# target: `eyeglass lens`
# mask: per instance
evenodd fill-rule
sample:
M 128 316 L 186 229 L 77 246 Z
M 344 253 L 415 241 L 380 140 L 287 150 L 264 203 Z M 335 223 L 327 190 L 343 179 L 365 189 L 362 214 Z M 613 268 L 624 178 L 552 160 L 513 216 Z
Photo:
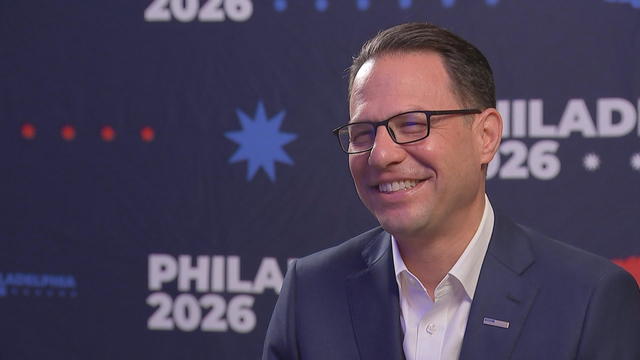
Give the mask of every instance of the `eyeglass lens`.
M 422 112 L 410 112 L 412 113 L 401 114 L 389 119 L 387 126 L 390 135 L 395 142 L 400 143 L 406 143 L 418 140 L 427 136 L 429 131 L 428 115 Z M 365 151 L 370 149 L 374 143 L 377 126 L 382 126 L 382 124 L 366 123 L 354 123 L 342 128 L 339 133 L 340 142 L 343 149 L 349 153 Z

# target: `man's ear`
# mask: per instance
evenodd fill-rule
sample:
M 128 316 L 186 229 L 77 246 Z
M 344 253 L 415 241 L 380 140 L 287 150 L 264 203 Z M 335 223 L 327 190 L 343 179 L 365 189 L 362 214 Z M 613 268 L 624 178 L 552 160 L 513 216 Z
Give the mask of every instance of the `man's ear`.
M 479 115 L 480 118 L 478 123 L 480 135 L 480 157 L 482 165 L 486 165 L 491 161 L 498 150 L 501 141 L 503 128 L 503 121 L 499 112 L 494 108 L 488 108 Z

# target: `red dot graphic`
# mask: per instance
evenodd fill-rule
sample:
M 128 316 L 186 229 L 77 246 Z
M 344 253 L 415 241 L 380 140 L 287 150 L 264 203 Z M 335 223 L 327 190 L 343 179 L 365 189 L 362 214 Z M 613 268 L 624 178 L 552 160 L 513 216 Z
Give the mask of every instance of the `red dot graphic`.
M 35 138 L 36 134 L 36 130 L 35 126 L 29 123 L 26 123 L 21 126 L 21 134 L 24 139 L 31 140 Z
M 67 141 L 71 141 L 75 139 L 76 135 L 76 131 L 74 127 L 70 125 L 64 125 L 61 129 L 60 133 L 62 138 Z
M 140 131 L 140 136 L 142 140 L 146 142 L 150 142 L 154 140 L 155 136 L 155 132 L 152 127 L 148 126 L 144 126 Z
M 100 131 L 100 135 L 103 141 L 108 142 L 110 142 L 114 140 L 116 136 L 116 133 L 112 126 L 108 125 L 106 125 L 102 127 Z

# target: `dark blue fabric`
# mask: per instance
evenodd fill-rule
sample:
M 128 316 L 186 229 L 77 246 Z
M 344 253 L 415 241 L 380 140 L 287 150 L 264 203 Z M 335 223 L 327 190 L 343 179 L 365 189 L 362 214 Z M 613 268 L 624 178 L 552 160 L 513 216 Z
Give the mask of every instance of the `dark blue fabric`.
M 481 269 L 480 276 L 470 312 L 461 352 L 460 359 L 623 359 L 632 360 L 640 358 L 640 289 L 629 274 L 607 260 L 546 237 L 514 223 L 506 217 L 497 214 L 489 247 Z M 374 229 L 333 248 L 297 260 L 290 269 L 267 332 L 263 360 L 310 359 L 402 359 L 402 334 L 399 322 L 398 291 L 393 271 L 390 236 L 380 229 Z M 508 322 L 508 328 L 484 325 L 485 317 Z

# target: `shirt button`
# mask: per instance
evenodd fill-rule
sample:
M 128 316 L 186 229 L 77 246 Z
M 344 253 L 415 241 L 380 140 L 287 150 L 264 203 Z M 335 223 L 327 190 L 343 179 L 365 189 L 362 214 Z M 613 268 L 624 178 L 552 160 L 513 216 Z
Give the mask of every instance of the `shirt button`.
M 430 334 L 431 335 L 436 332 L 436 325 L 432 323 L 429 323 L 426 327 L 426 332 Z

